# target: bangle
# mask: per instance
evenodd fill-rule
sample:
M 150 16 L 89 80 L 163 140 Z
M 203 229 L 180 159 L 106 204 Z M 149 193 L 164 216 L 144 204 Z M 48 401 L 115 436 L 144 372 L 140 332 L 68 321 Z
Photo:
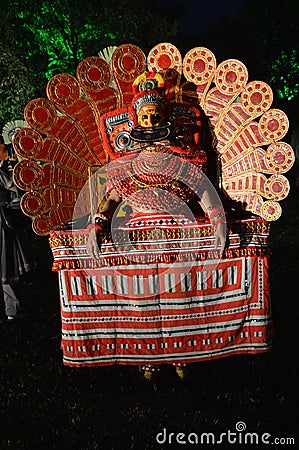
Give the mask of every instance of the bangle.
M 219 223 L 224 223 L 226 220 L 225 214 L 223 208 L 220 206 L 210 206 L 208 209 L 207 207 L 206 216 L 209 218 L 212 225 L 212 226 L 216 228 Z
M 92 230 L 93 229 L 97 229 L 102 230 L 103 228 L 99 225 L 95 223 L 92 223 L 88 225 L 86 229 L 88 231 Z

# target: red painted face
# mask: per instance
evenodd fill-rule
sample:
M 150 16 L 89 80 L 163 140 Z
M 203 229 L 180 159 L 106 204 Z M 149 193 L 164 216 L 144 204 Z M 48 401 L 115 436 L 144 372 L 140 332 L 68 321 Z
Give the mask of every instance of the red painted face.
M 142 127 L 153 127 L 161 125 L 162 122 L 163 124 L 164 118 L 164 114 L 163 110 L 158 106 L 153 104 L 149 104 L 142 107 L 141 107 L 137 114 L 138 118 L 138 124 Z

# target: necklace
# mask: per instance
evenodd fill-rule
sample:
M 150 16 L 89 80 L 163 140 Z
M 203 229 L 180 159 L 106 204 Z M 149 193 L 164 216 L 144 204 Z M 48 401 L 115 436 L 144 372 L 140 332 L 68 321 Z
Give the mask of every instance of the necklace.
M 161 176 L 159 177 L 163 179 L 168 178 L 166 181 L 162 182 L 156 182 L 157 175 L 151 176 L 151 174 L 147 175 L 148 181 L 149 182 L 145 182 L 137 178 L 131 171 L 127 171 L 127 173 L 130 179 L 138 186 L 143 189 L 156 188 L 164 188 L 170 186 L 175 189 L 179 189 L 180 186 L 179 186 L 177 182 L 181 175 L 185 166 L 185 161 L 182 161 L 180 165 L 179 169 L 174 177 L 169 179 L 170 178 L 168 177 L 159 175 Z M 140 172 L 143 173 L 145 172 Z
M 148 149 L 141 151 L 137 157 L 132 161 L 132 168 L 134 173 L 143 174 L 149 172 L 158 172 L 158 171 L 162 174 L 166 172 L 168 173 L 174 164 L 176 162 L 175 166 L 178 166 L 178 164 L 175 157 L 173 157 L 167 152 L 166 152 L 164 147 L 155 145 L 148 148 Z

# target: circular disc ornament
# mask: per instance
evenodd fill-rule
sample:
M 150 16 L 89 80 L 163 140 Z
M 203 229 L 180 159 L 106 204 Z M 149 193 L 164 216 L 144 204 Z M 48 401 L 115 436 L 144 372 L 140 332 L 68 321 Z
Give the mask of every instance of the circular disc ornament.
M 287 178 L 285 176 L 281 175 L 272 175 L 267 181 L 265 184 L 265 193 L 269 199 L 277 201 L 280 201 L 286 198 L 289 192 L 290 188 L 289 182 Z
M 31 101 L 26 105 L 24 113 L 26 121 L 30 127 L 38 131 L 44 132 L 46 133 L 51 131 L 55 127 L 57 120 L 57 113 L 56 109 L 54 105 L 50 100 L 39 98 Z
M 51 78 L 47 85 L 47 94 L 49 99 L 59 107 L 69 107 L 73 105 L 80 97 L 81 93 L 79 84 L 76 78 L 70 75 L 66 74 L 58 74 Z
M 284 173 L 291 169 L 295 161 L 295 155 L 293 150 L 291 146 L 284 142 L 277 142 L 270 145 L 267 149 L 265 153 L 265 162 L 268 168 L 272 171 L 278 173 Z
M 108 63 L 104 59 L 95 56 L 84 59 L 78 66 L 77 71 L 77 76 L 83 90 L 95 92 L 100 92 L 104 87 L 109 85 L 111 79 L 110 68 Z
M 217 63 L 214 54 L 208 49 L 204 47 L 197 47 L 192 49 L 185 55 L 183 63 L 183 71 L 184 75 L 188 81 L 192 82 L 197 85 L 205 84 L 211 80 L 214 76 Z
M 274 201 L 267 201 L 263 203 L 261 210 L 261 214 L 264 219 L 268 221 L 274 221 L 278 219 L 281 215 L 282 211 L 280 204 Z
M 267 111 L 270 107 L 272 103 L 273 99 L 273 94 L 272 90 L 266 83 L 258 81 L 254 81 L 247 84 L 241 95 L 241 102 L 244 109 L 249 115 L 253 116 L 257 116 L 262 114 Z
M 277 141 L 283 138 L 286 134 L 288 130 L 289 126 L 289 122 L 287 117 L 285 113 L 278 109 L 270 109 L 260 118 L 258 126 L 260 132 L 264 138 L 268 141 Z
M 168 69 L 173 69 L 181 74 L 182 68 L 182 58 L 180 53 L 178 49 L 174 45 L 167 43 L 162 43 L 155 46 L 149 53 L 147 59 L 148 67 L 151 72 L 155 70 L 158 72 L 162 72 Z
M 14 171 L 14 178 L 15 182 L 20 189 L 25 190 L 39 189 L 42 185 L 44 177 L 43 169 L 34 161 L 22 160 L 15 166 Z
M 13 139 L 13 146 L 18 156 L 25 159 L 37 158 L 41 148 L 42 148 L 43 143 L 41 135 L 36 131 L 28 128 L 24 128 L 17 131 Z
M 53 224 L 50 217 L 47 215 L 42 215 L 37 217 L 33 220 L 32 227 L 33 229 L 36 234 L 44 236 L 50 233 L 50 232 L 53 228 Z
M 44 199 L 44 198 L 39 192 L 35 191 L 31 191 L 26 193 L 25 193 L 21 199 L 20 205 L 24 213 L 29 216 L 32 217 L 42 214 L 45 210 L 46 209 L 46 205 Z
M 122 81 L 127 82 L 133 82 L 137 76 L 146 70 L 145 58 L 144 54 L 140 48 L 134 45 L 121 45 L 116 49 L 112 55 L 111 62 L 111 66 L 114 73 L 117 78 Z
M 215 79 L 215 83 L 218 90 L 224 94 L 231 96 L 236 95 L 244 88 L 247 82 L 248 78 L 248 72 L 246 67 L 241 61 L 234 59 L 229 59 L 219 64 L 216 70 Z

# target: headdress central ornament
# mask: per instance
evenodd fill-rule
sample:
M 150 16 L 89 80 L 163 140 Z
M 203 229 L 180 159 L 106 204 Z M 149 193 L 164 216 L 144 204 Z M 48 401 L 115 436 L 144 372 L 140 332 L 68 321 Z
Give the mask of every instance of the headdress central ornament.
M 132 105 L 137 113 L 142 107 L 146 105 L 151 104 L 164 107 L 165 106 L 164 89 L 165 83 L 164 79 L 160 73 L 152 72 L 145 72 L 138 76 L 132 84 L 132 88 L 134 96 L 132 103 Z
M 161 90 L 164 89 L 165 83 L 163 76 L 159 73 L 153 71 L 151 72 L 145 72 L 140 75 L 133 81 L 132 89 L 135 96 L 138 92 L 144 91 L 148 91 L 152 90 L 157 89 Z

